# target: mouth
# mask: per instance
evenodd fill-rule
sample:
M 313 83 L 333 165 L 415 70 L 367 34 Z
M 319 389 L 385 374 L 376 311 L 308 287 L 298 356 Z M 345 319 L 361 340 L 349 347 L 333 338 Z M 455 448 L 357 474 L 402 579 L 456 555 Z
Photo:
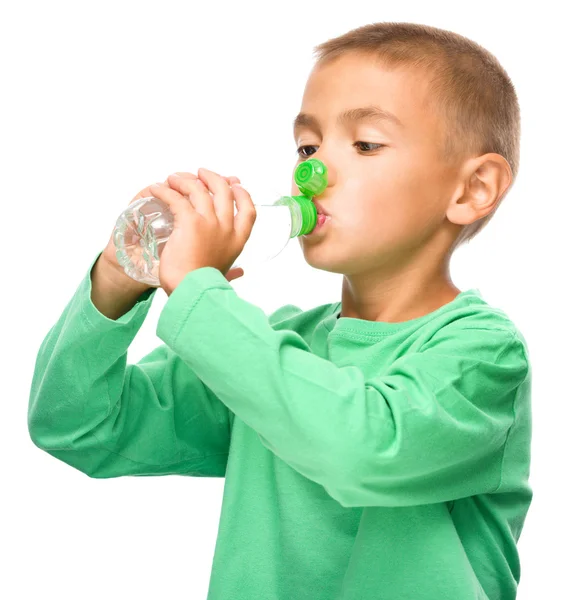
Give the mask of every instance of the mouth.
M 317 232 L 318 232 L 331 220 L 331 216 L 324 214 L 326 213 L 319 213 L 317 219 L 317 223 L 313 230 L 309 233 L 306 235 L 310 236 Z
M 317 210 L 317 214 L 320 216 L 321 215 L 323 215 L 327 217 L 330 217 L 329 213 L 325 210 L 319 202 L 313 200 L 313 202 Z

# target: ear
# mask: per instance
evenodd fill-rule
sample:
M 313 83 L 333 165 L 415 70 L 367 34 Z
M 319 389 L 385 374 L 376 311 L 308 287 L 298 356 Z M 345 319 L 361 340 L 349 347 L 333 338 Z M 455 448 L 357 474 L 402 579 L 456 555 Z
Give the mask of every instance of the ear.
M 472 223 L 486 216 L 494 210 L 512 182 L 512 172 L 508 161 L 502 156 L 496 153 L 489 153 L 469 160 L 463 167 L 461 179 L 456 188 L 446 212 L 447 219 L 454 224 L 466 225 Z

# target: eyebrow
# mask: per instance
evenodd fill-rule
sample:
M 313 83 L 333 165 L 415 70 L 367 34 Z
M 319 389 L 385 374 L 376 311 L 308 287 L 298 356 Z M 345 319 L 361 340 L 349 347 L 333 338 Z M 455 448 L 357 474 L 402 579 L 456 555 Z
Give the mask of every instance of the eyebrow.
M 392 113 L 377 106 L 373 105 L 346 110 L 337 117 L 337 124 L 340 126 L 365 120 L 370 120 L 376 122 L 387 122 L 400 128 L 404 127 L 403 123 Z M 312 115 L 300 112 L 295 118 L 293 122 L 293 130 L 295 134 L 300 128 L 308 128 L 320 133 L 320 127 L 316 118 Z

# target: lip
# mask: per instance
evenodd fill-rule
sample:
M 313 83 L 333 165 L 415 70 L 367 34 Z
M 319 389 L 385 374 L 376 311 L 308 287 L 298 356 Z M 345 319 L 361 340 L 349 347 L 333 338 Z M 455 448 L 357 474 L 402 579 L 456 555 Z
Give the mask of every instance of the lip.
M 313 200 L 313 204 L 316 206 L 318 215 L 319 214 L 323 214 L 330 217 L 330 215 L 322 206 L 319 201 Z
M 319 232 L 324 228 L 325 228 L 331 219 L 330 215 L 325 215 L 325 219 L 323 223 L 319 225 L 318 223 L 310 233 L 306 234 L 309 237 L 314 235 Z

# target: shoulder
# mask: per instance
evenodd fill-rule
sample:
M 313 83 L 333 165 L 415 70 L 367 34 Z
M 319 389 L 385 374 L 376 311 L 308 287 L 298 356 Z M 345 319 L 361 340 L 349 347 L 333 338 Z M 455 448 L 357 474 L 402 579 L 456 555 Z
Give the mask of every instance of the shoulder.
M 444 315 L 434 323 L 432 329 L 427 332 L 419 351 L 435 351 L 439 353 L 442 350 L 462 355 L 499 364 L 513 364 L 515 369 L 526 374 L 529 369 L 529 352 L 526 340 L 516 324 L 505 311 L 486 302 L 482 297 L 470 295 L 466 301 Z

